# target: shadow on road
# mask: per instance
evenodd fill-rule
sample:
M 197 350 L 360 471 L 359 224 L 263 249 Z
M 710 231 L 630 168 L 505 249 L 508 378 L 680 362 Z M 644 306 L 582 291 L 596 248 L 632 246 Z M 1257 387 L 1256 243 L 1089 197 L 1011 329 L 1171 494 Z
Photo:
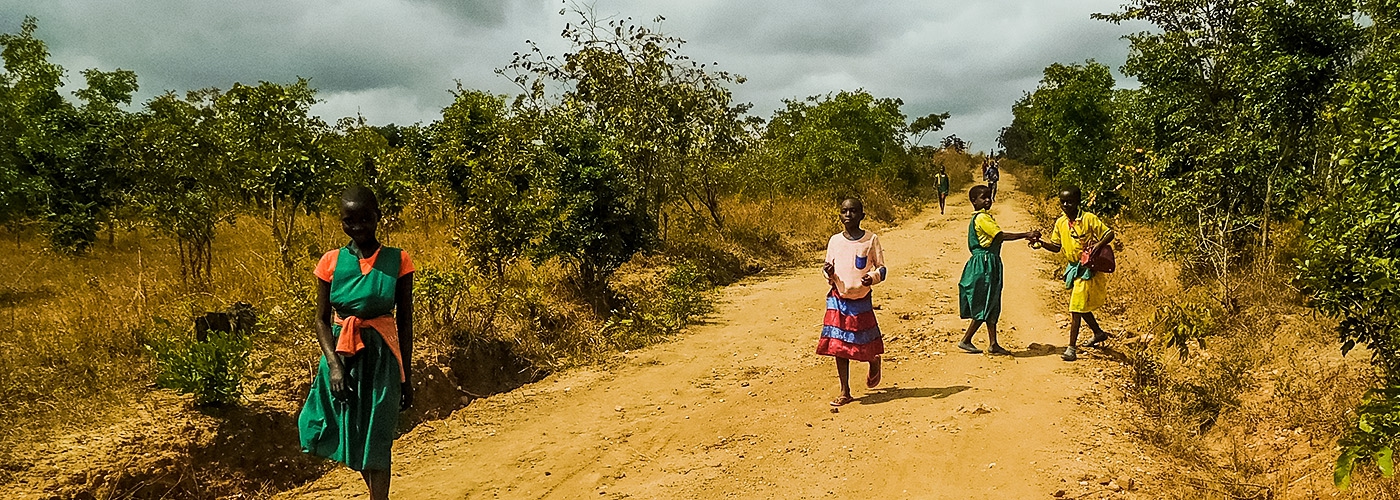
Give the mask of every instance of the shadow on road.
M 1013 352 L 1012 356 L 1018 358 L 1026 358 L 1057 355 L 1062 353 L 1065 348 L 1049 344 L 1032 343 L 1023 351 Z
M 863 405 L 883 403 L 896 400 L 910 398 L 928 398 L 941 399 L 972 388 L 971 386 L 961 385 L 938 388 L 882 388 L 866 394 L 855 400 Z

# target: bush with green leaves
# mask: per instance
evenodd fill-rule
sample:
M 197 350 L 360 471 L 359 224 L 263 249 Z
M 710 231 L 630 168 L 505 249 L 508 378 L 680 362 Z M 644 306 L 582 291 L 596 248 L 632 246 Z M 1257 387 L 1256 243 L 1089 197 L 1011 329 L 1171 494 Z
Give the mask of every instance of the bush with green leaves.
M 193 395 L 196 405 L 221 405 L 234 404 L 241 398 L 244 376 L 249 364 L 249 357 L 252 347 L 251 339 L 242 334 L 213 331 L 209 331 L 206 340 L 200 341 L 188 332 L 176 331 L 166 322 L 157 322 L 163 325 L 146 346 L 154 356 L 158 369 L 156 384 L 161 387 Z
M 1390 454 L 1400 437 L 1400 332 L 1400 175 L 1400 76 L 1400 58 L 1395 55 L 1400 47 L 1400 7 L 1380 8 L 1372 12 L 1376 45 L 1358 65 L 1358 74 L 1343 87 L 1342 101 L 1329 115 L 1338 130 L 1337 149 L 1325 173 L 1327 196 L 1319 207 L 1308 214 L 1305 226 L 1307 246 L 1299 265 L 1298 279 L 1314 308 L 1340 321 L 1337 330 L 1343 353 L 1365 344 L 1387 388 L 1372 391 L 1358 410 L 1355 429 L 1338 443 L 1344 449 L 1336 465 L 1337 485 L 1348 485 L 1354 462 L 1373 461 L 1386 476 L 1391 474 Z
M 623 291 L 623 304 L 603 326 L 604 333 L 615 347 L 621 349 L 632 349 L 652 343 L 661 338 L 677 333 L 693 322 L 694 318 L 708 313 L 713 309 L 708 292 L 711 286 L 691 262 L 682 262 L 660 277 L 645 281 Z
M 1373 389 L 1367 392 L 1362 403 L 1356 410 L 1357 420 L 1355 429 L 1338 441 L 1340 453 L 1334 468 L 1334 483 L 1342 489 L 1349 487 L 1354 467 L 1358 462 L 1368 460 L 1374 463 L 1384 477 L 1394 477 L 1394 450 L 1400 443 L 1400 386 L 1381 389 Z

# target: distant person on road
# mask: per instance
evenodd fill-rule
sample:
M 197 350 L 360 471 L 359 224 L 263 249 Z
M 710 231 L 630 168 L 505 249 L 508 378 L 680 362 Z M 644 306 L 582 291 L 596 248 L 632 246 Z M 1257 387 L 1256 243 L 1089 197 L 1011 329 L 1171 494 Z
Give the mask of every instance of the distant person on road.
M 984 180 L 990 189 L 991 200 L 995 201 L 998 190 L 999 172 L 999 166 L 997 161 L 993 160 L 985 160 L 984 173 Z
M 1089 257 L 1097 254 L 1100 248 L 1111 243 L 1115 234 L 1094 214 L 1081 210 L 1080 205 L 1082 196 L 1079 187 L 1066 187 L 1059 192 L 1060 205 L 1064 215 L 1058 218 L 1048 239 L 1044 241 L 1032 240 L 1032 248 L 1038 244 L 1046 250 L 1060 253 L 1068 266 L 1065 273 L 1066 288 L 1072 289 L 1069 307 L 1072 318 L 1069 336 L 1069 345 L 1061 357 L 1066 361 L 1077 360 L 1077 344 L 1081 321 L 1087 324 L 1095 334 L 1087 346 L 1094 347 L 1110 338 L 1095 319 L 1094 312 L 1105 303 L 1107 292 L 1107 276 L 1089 269 Z
M 845 230 L 830 237 L 822 271 L 831 288 L 827 298 L 827 307 L 817 351 L 819 355 L 835 357 L 841 393 L 830 405 L 840 406 L 853 402 L 849 382 L 849 366 L 851 360 L 870 363 L 866 386 L 874 389 L 881 381 L 881 355 L 884 351 L 882 336 L 875 317 L 871 297 L 871 288 L 887 279 L 887 271 L 879 238 L 872 232 L 864 230 L 859 226 L 865 216 L 862 201 L 848 197 L 840 205 L 840 220 Z
M 983 352 L 972 343 L 974 335 L 982 324 L 986 324 L 990 343 L 988 351 L 992 354 L 1007 355 L 1012 353 L 999 345 L 997 335 L 997 324 L 1002 307 L 1003 265 L 1000 253 L 1003 242 L 1024 239 L 1039 239 L 1039 231 L 1020 233 L 1004 233 L 989 211 L 992 204 L 991 189 L 986 186 L 978 185 L 970 189 L 969 196 L 975 211 L 968 227 L 968 247 L 972 255 L 965 265 L 959 285 L 959 309 L 961 318 L 971 320 L 964 337 L 956 346 L 969 353 L 978 354 Z
M 389 499 L 391 448 L 397 433 L 398 415 L 412 405 L 411 370 L 414 266 L 406 251 L 381 245 L 375 234 L 381 214 L 375 194 L 363 187 L 353 187 L 342 193 L 340 209 L 342 228 L 351 241 L 342 247 L 325 253 L 314 270 L 317 280 L 317 312 L 316 331 L 322 354 L 309 394 L 298 419 L 302 452 L 338 461 L 361 473 L 373 500 Z
M 935 176 L 935 183 L 937 187 L 940 210 L 940 214 L 945 214 L 946 198 L 950 189 L 950 181 L 949 177 L 946 173 L 946 168 L 940 164 L 938 173 Z

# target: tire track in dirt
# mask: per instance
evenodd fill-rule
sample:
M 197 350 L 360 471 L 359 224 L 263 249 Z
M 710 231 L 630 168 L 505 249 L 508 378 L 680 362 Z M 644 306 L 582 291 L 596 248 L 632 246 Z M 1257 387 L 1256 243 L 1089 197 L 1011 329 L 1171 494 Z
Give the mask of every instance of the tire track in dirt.
M 514 391 L 477 401 L 444 420 L 421 425 L 396 443 L 393 499 L 490 498 L 806 498 L 869 496 L 896 498 L 1048 498 L 1059 489 L 1071 497 L 1087 493 L 1111 495 L 1089 477 L 1111 477 L 1138 460 L 1123 433 L 1095 432 L 1120 425 L 1099 400 L 1105 362 L 1088 358 L 1071 364 L 1058 359 L 1068 337 L 1055 320 L 1063 298 L 1047 275 L 1052 265 L 1019 242 L 1006 245 L 1002 342 L 1016 357 L 967 356 L 953 346 L 966 324 L 957 317 L 956 284 L 969 251 L 965 248 L 969 205 L 964 194 L 952 194 L 946 216 L 931 210 L 881 234 L 892 278 L 874 290 L 887 348 L 884 386 L 873 390 L 855 389 L 857 401 L 832 414 L 826 404 L 838 391 L 831 359 L 813 354 L 824 309 L 825 283 L 816 267 L 748 280 L 723 290 L 715 317 L 671 342 L 617 356 L 611 365 L 562 373 Z M 365 495 L 358 475 L 342 468 L 316 482 L 282 495 L 297 498 L 353 498 Z M 1027 231 L 1033 222 L 1015 191 L 1015 178 L 1003 173 L 1001 198 L 992 211 L 1007 231 Z M 864 364 L 852 372 L 852 384 L 863 387 Z M 1031 343 L 1057 346 L 1032 351 Z M 986 346 L 984 331 L 976 343 Z

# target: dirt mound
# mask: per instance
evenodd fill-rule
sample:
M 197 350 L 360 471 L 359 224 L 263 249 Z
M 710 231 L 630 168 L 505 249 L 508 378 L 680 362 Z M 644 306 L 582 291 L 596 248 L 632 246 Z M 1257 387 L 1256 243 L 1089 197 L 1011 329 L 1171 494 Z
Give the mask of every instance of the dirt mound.
M 223 498 L 244 496 L 251 492 L 269 492 L 288 488 L 315 478 L 328 468 L 322 461 L 302 455 L 297 444 L 295 414 L 284 409 L 260 404 L 214 409 L 195 409 L 191 399 L 162 391 L 151 393 L 135 416 L 98 432 L 75 434 L 33 449 L 17 452 L 14 462 L 19 470 L 4 489 L 12 490 L 5 497 L 94 499 L 103 498 Z
M 289 388 L 279 393 L 256 396 L 244 404 L 227 407 L 194 407 L 192 398 L 167 391 L 152 391 L 130 416 L 97 431 L 77 433 L 52 441 L 8 451 L 0 462 L 0 497 L 30 499 L 166 499 L 261 498 L 314 480 L 333 468 L 333 463 L 301 453 L 297 431 L 297 411 L 310 385 L 303 377 L 274 377 Z M 445 356 L 415 362 L 415 406 L 401 418 L 401 430 L 408 431 L 422 422 L 443 418 L 473 399 L 507 391 L 546 376 L 502 342 L 476 342 L 452 358 Z

